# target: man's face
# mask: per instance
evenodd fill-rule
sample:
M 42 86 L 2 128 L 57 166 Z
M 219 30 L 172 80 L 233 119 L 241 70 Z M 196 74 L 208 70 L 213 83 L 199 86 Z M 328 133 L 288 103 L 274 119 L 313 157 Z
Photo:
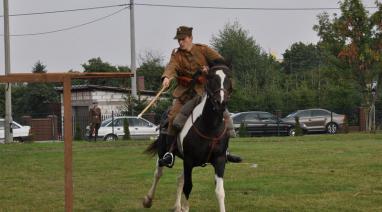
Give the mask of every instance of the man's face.
M 189 50 L 187 51 L 191 50 L 192 44 L 192 36 L 187 36 L 184 38 L 178 39 L 178 41 L 180 49 L 185 50 Z

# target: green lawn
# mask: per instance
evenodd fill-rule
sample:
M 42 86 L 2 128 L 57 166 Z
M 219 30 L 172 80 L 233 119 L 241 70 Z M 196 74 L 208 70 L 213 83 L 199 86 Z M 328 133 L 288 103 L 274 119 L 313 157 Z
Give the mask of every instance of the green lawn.
M 231 140 L 231 151 L 242 156 L 245 160 L 243 164 L 227 164 L 225 176 L 226 205 L 227 211 L 382 211 L 382 134 L 348 134 L 344 135 L 311 135 L 299 137 L 274 137 L 235 139 Z M 141 153 L 150 142 L 146 141 L 122 141 L 113 143 L 100 142 L 96 143 L 75 142 L 73 149 L 74 153 L 74 211 L 149 211 L 141 206 L 142 199 L 151 185 L 155 163 L 155 159 Z M 0 145 L 0 211 L 64 211 L 64 190 L 63 143 L 50 143 L 36 144 L 20 144 Z M 214 191 L 214 176 L 212 166 L 207 167 L 194 169 L 193 180 L 194 185 L 190 200 L 191 211 L 219 211 Z M 174 169 L 166 169 L 159 185 L 153 207 L 150 211 L 170 211 L 175 201 L 176 179 L 181 170 L 181 161 L 177 160 Z M 255 169 L 252 164 L 258 164 Z

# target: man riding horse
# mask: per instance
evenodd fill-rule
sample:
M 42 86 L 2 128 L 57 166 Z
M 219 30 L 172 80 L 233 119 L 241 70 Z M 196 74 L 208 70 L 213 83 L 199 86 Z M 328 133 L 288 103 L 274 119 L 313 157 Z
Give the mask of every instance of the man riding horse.
M 223 57 L 217 52 L 205 45 L 193 43 L 192 30 L 193 28 L 185 26 L 181 26 L 177 28 L 176 36 L 173 38 L 178 40 L 179 48 L 174 49 L 172 52 L 170 61 L 169 61 L 162 76 L 162 86 L 168 88 L 171 80 L 176 79 L 177 81 L 177 85 L 173 93 L 174 101 L 168 113 L 167 144 L 172 144 L 170 149 L 158 162 L 158 166 L 166 166 L 171 168 L 174 163 L 174 157 L 173 153 L 176 142 L 177 133 L 180 131 L 193 108 L 205 91 L 204 87 L 206 80 L 204 76 L 208 73 L 209 67 L 212 64 L 217 61 L 224 61 Z M 224 112 L 224 118 L 227 124 L 228 132 L 232 136 L 236 135 L 235 134 L 232 120 L 227 110 Z M 237 156 L 231 155 L 227 152 L 227 160 L 231 162 L 240 162 L 241 158 Z M 197 71 L 201 71 L 202 75 L 199 77 L 193 77 Z

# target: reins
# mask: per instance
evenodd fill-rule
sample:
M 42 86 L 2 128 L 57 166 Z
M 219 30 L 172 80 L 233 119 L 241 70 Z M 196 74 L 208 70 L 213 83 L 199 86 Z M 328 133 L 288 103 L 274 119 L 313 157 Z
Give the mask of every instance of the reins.
M 221 133 L 214 137 L 207 136 L 202 133 L 194 124 L 193 113 L 191 114 L 192 128 L 200 137 L 201 137 L 207 140 L 211 140 L 213 142 L 209 145 L 211 146 L 206 162 L 209 162 L 212 154 L 212 152 L 215 147 L 224 136 L 226 134 L 227 128 L 226 122 L 224 120 L 224 127 Z

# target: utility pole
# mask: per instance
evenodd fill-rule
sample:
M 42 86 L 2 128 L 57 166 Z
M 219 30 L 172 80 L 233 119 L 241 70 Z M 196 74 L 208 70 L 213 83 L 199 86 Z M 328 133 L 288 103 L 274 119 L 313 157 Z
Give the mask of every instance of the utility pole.
M 11 129 L 12 120 L 11 93 L 11 83 L 7 83 L 5 89 L 5 121 L 4 125 L 5 133 L 5 143 L 11 143 L 13 140 L 13 135 Z M 8 0 L 3 0 L 4 16 L 4 38 L 5 60 L 5 75 L 9 75 L 11 70 L 10 63 L 10 51 L 9 30 L 9 15 Z
M 136 78 L 137 80 L 136 72 L 136 68 L 135 41 L 135 32 L 134 13 L 134 0 L 130 0 L 130 32 L 131 50 L 131 72 L 134 76 L 131 79 L 131 93 L 133 97 L 137 98 L 137 93 Z

